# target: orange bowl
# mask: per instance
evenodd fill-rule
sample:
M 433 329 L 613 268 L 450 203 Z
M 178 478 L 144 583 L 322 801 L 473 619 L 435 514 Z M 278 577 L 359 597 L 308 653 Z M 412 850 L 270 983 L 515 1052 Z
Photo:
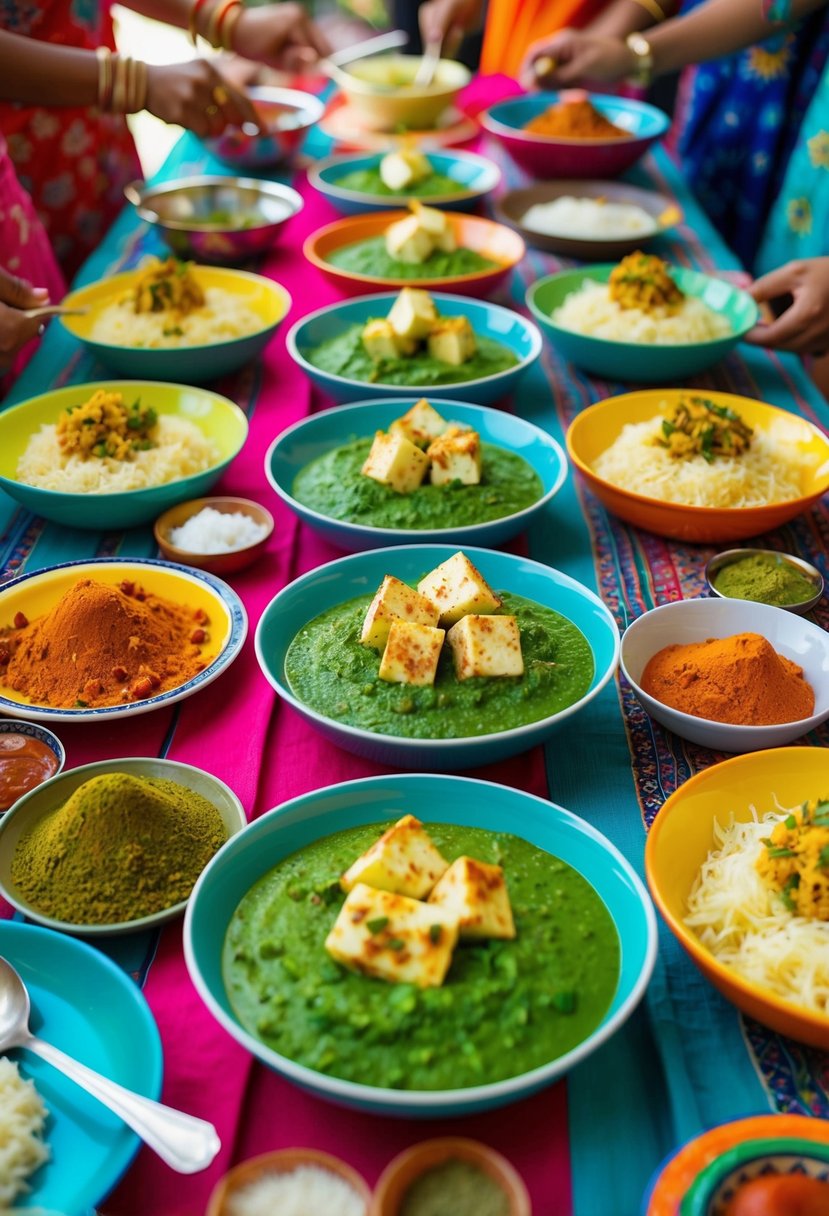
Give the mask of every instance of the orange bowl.
M 740 508 L 709 508 L 668 502 L 620 488 L 598 476 L 593 469 L 594 462 L 617 439 L 625 425 L 639 423 L 670 414 L 679 397 L 697 391 L 692 389 L 660 389 L 637 391 L 604 400 L 584 410 L 572 422 L 565 437 L 568 455 L 586 484 L 609 511 L 626 522 L 659 535 L 694 543 L 718 543 L 748 538 L 774 529 L 801 514 L 829 489 L 829 439 L 814 425 L 794 413 L 757 400 L 721 392 L 702 390 L 700 394 L 712 402 L 735 409 L 753 429 L 764 432 L 767 437 L 795 445 L 804 456 L 814 458 L 814 464 L 801 473 L 801 493 L 794 498 L 758 507 Z
M 775 807 L 797 807 L 809 798 L 822 797 L 829 788 L 829 750 L 812 747 L 790 747 L 745 754 L 715 765 L 695 775 L 670 796 L 659 812 L 648 835 L 645 853 L 646 876 L 652 897 L 674 935 L 705 976 L 732 1003 L 759 1022 L 791 1038 L 825 1050 L 829 1048 L 829 1019 L 823 1014 L 811 1012 L 742 977 L 716 959 L 684 922 L 690 890 L 701 866 L 715 845 L 713 830 L 716 822 L 726 827 L 733 819 L 744 823 L 752 818 L 752 806 L 760 813 Z
M 331 254 L 345 246 L 382 236 L 393 222 L 406 218 L 408 211 L 394 210 L 344 218 L 322 228 L 308 237 L 303 247 L 306 258 L 348 295 L 359 295 L 383 289 L 401 289 L 406 286 L 430 290 L 441 290 L 479 297 L 488 295 L 523 258 L 526 248 L 522 237 L 509 227 L 481 217 L 447 212 L 446 217 L 453 229 L 459 248 L 467 248 L 498 263 L 494 268 L 445 277 L 391 278 L 348 271 L 334 265 L 328 260 Z
M 307 1166 L 328 1171 L 345 1181 L 363 1201 L 367 1213 L 371 1197 L 371 1192 L 361 1175 L 344 1161 L 327 1153 L 312 1149 L 297 1148 L 272 1151 L 245 1161 L 233 1167 L 216 1185 L 210 1195 L 205 1216 L 228 1216 L 234 1195 L 266 1175 L 290 1173 L 300 1167 Z

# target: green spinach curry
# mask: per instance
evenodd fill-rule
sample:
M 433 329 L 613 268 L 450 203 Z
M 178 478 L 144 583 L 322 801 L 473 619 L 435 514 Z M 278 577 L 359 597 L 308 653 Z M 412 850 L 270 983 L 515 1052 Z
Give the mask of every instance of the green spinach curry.
M 414 263 L 402 261 L 393 257 L 388 253 L 384 235 L 345 245 L 327 254 L 326 261 L 337 268 L 351 273 L 398 280 L 429 280 L 469 274 L 498 268 L 500 263 L 473 250 L 459 247 L 450 252 L 435 250 L 422 262 Z
M 409 1090 L 443 1090 L 493 1083 L 546 1064 L 583 1042 L 603 1020 L 617 987 L 620 954 L 618 938 L 610 915 L 593 887 L 567 863 L 512 835 L 434 822 L 427 825 L 431 838 L 448 861 L 465 854 L 504 867 L 518 935 L 512 940 L 465 941 L 457 946 L 443 987 L 426 989 L 364 977 L 337 964 L 327 954 L 323 944 L 344 900 L 338 878 L 390 824 L 374 824 L 336 832 L 283 860 L 244 896 L 230 923 L 224 944 L 223 973 L 228 997 L 239 1020 L 250 1033 L 283 1056 L 315 1070 L 358 1083 Z
M 354 170 L 337 179 L 334 183 L 339 188 L 363 194 L 395 198 L 406 198 L 411 197 L 426 198 L 467 193 L 470 189 L 467 185 L 443 174 L 433 172 L 400 190 L 391 189 L 381 178 L 379 167 Z

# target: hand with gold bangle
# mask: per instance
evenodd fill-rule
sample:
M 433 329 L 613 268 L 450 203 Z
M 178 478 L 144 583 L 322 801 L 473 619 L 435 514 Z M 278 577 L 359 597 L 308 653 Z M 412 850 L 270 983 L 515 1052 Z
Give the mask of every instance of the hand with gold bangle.
M 190 36 L 200 35 L 217 48 L 235 52 L 243 57 L 288 71 L 303 71 L 331 52 L 331 48 L 327 40 L 299 3 L 287 2 L 254 8 L 245 8 L 240 0 L 192 0 L 189 21 Z

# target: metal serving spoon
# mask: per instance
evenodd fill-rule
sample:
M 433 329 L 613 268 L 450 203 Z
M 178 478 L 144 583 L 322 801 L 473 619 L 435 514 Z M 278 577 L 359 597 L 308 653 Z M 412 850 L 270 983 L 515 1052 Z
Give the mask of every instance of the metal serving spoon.
M 56 304 L 36 307 L 22 311 L 24 316 L 29 319 L 35 319 L 46 318 L 54 316 L 82 316 L 87 315 L 89 310 L 86 308 L 78 308 L 66 307 Z
M 443 42 L 439 39 L 426 44 L 425 51 L 414 78 L 414 85 L 420 87 L 427 87 L 431 84 L 440 61 Z
M 114 1112 L 152 1149 L 172 1168 L 182 1174 L 191 1174 L 203 1170 L 213 1161 L 221 1146 L 216 1129 L 208 1122 L 172 1109 L 129 1090 L 92 1070 L 31 1033 L 29 1028 L 30 1000 L 25 984 L 13 966 L 0 956 L 0 1055 L 15 1047 L 27 1049 L 49 1063 Z

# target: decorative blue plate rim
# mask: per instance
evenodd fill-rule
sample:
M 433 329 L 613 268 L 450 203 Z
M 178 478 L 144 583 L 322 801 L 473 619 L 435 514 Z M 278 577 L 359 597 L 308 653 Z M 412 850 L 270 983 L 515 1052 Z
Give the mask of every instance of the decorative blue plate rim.
M 562 1075 L 604 1044 L 628 1018 L 644 995 L 656 962 L 658 943 L 656 915 L 648 891 L 631 864 L 611 841 L 585 820 L 557 804 L 533 794 L 494 782 L 454 774 L 403 773 L 356 779 L 317 789 L 289 800 L 261 816 L 248 826 L 252 829 L 290 812 L 297 807 L 335 789 L 340 793 L 400 781 L 420 783 L 447 782 L 479 787 L 483 798 L 493 785 L 560 817 L 607 852 L 636 894 L 646 922 L 645 956 L 639 976 L 619 1008 L 576 1047 L 544 1065 L 504 1080 L 479 1086 L 448 1090 L 392 1090 L 348 1081 L 317 1072 L 266 1048 L 288 1078 L 301 1086 L 325 1089 L 328 1097 L 337 1100 L 357 1102 L 381 1095 L 393 1104 L 416 1108 L 434 1106 L 436 1102 L 482 1103 L 489 1099 L 519 1097 L 533 1086 Z M 260 1054 L 264 1046 L 221 1008 L 204 982 L 196 959 L 192 936 L 194 911 L 201 890 L 231 844 L 231 839 L 211 860 L 198 879 L 185 915 L 183 942 L 186 965 L 192 982 L 212 1015 L 239 1042 L 255 1055 Z
M 120 987 L 135 1009 L 136 1021 L 129 1031 L 133 1049 L 142 1051 L 143 1093 L 155 1100 L 161 1099 L 163 1073 L 163 1060 L 161 1039 L 154 1017 L 138 985 L 113 961 L 98 949 L 78 939 L 38 926 L 16 921 L 0 920 L 0 952 L 7 953 L 9 934 L 12 940 L 28 941 L 24 949 L 27 962 L 36 943 L 47 941 L 56 948 L 76 957 L 80 955 L 100 970 L 105 983 L 110 982 Z M 88 1183 L 86 1192 L 78 1202 L 85 1207 L 93 1208 L 108 1195 L 127 1170 L 137 1153 L 141 1143 L 138 1135 L 124 1126 L 124 1143 L 111 1149 L 111 1159 L 107 1168 L 98 1172 Z M 30 1201 L 37 1201 L 37 1189 L 18 1198 L 22 1214 L 27 1211 Z M 102 1023 L 110 1027 L 113 1035 L 122 1033 L 121 1026 L 102 1018 Z M 19 955 L 8 959 L 19 970 Z M 137 1042 L 135 1036 L 140 1027 L 144 1042 Z M 73 1087 L 73 1082 L 66 1081 L 67 1087 Z M 80 1216 L 74 1210 L 71 1216 Z
M 530 142 L 542 144 L 562 144 L 582 147 L 619 145 L 618 137 L 591 139 L 557 136 L 545 136 L 513 126 L 496 116 L 495 112 L 530 100 L 536 104 L 543 101 L 548 107 L 561 99 L 561 91 L 548 91 L 543 93 L 523 95 L 504 99 L 488 107 L 480 117 L 484 128 L 496 134 L 505 133 L 513 137 L 517 136 Z M 648 133 L 628 132 L 631 142 L 646 140 L 652 141 L 661 137 L 671 127 L 671 119 L 663 110 L 643 100 L 595 93 L 589 93 L 589 101 L 600 111 L 618 109 L 639 114 L 655 123 L 656 131 Z
M 379 162 L 383 157 L 383 153 L 356 152 L 330 155 L 309 167 L 308 176 L 311 185 L 321 194 L 357 203 L 382 203 L 387 206 L 392 206 L 395 196 L 380 195 L 348 189 L 327 180 L 323 174 L 341 165 L 345 173 L 350 163 L 370 160 Z M 430 157 L 451 158 L 478 168 L 483 176 L 483 182 L 451 194 L 439 194 L 424 196 L 421 201 L 428 204 L 462 201 L 484 196 L 496 188 L 502 179 L 501 170 L 495 162 L 480 154 L 460 149 L 442 149 L 428 152 Z
M 170 570 L 191 581 L 206 584 L 221 600 L 230 617 L 230 631 L 222 650 L 206 668 L 184 684 L 144 700 L 128 704 L 93 708 L 59 708 L 38 706 L 14 701 L 0 694 L 0 711 L 5 711 L 12 717 L 24 717 L 34 721 L 99 721 L 134 716 L 180 701 L 214 681 L 238 656 L 248 632 L 248 617 L 242 601 L 228 584 L 209 572 L 156 558 L 126 557 L 108 557 L 73 560 L 22 574 L 0 587 L 0 603 L 5 592 L 54 570 L 113 565 L 150 567 Z
M 533 567 L 535 573 L 556 576 L 552 581 L 583 594 L 611 628 L 614 643 L 612 660 L 584 695 L 571 705 L 555 714 L 508 730 L 454 739 L 432 739 L 410 738 L 369 731 L 333 720 L 315 710 L 295 697 L 286 682 L 271 675 L 270 665 L 263 653 L 261 639 L 272 613 L 282 598 L 311 583 L 326 571 L 330 577 L 332 568 L 363 562 L 382 554 L 393 559 L 398 554 L 409 557 L 425 549 L 443 549 L 447 558 L 457 551 L 457 546 L 434 544 L 393 546 L 346 555 L 316 568 L 294 580 L 276 594 L 264 609 L 256 629 L 254 643 L 256 657 L 262 673 L 281 698 L 303 716 L 326 730 L 335 724 L 337 732 L 356 740 L 375 738 L 386 743 L 391 742 L 402 751 L 419 751 L 425 746 L 443 753 L 464 744 L 519 739 L 529 734 L 533 735 L 551 721 L 563 722 L 595 698 L 612 678 L 618 667 L 621 643 L 619 632 L 611 613 L 599 596 L 570 576 L 535 560 L 505 552 L 464 545 L 463 552 L 472 560 L 485 564 L 487 559 L 496 556 L 509 562 Z
M 311 414 L 291 425 L 276 436 L 266 451 L 264 462 L 265 475 L 273 490 L 291 510 L 313 519 L 326 527 L 339 526 L 366 536 L 390 533 L 402 539 L 422 540 L 425 535 L 448 538 L 461 532 L 466 538 L 485 532 L 493 526 L 510 523 L 527 518 L 543 509 L 560 490 L 568 474 L 569 463 L 562 447 L 551 435 L 520 415 L 512 416 L 519 422 L 535 431 L 538 439 L 557 459 L 559 467 L 553 483 L 540 499 L 519 511 L 482 523 L 443 528 L 415 529 L 393 528 L 362 524 L 327 516 L 299 502 L 279 484 L 273 473 L 272 466 L 273 457 L 278 447 L 313 421 L 319 418 L 319 414 Z M 352 402 L 338 408 L 338 416 L 343 417 L 353 410 L 365 407 L 386 407 L 404 410 L 408 404 L 415 404 L 419 397 L 410 398 L 381 398 Z M 504 412 L 491 407 L 435 397 L 430 397 L 430 404 L 456 410 L 458 406 L 504 418 Z

